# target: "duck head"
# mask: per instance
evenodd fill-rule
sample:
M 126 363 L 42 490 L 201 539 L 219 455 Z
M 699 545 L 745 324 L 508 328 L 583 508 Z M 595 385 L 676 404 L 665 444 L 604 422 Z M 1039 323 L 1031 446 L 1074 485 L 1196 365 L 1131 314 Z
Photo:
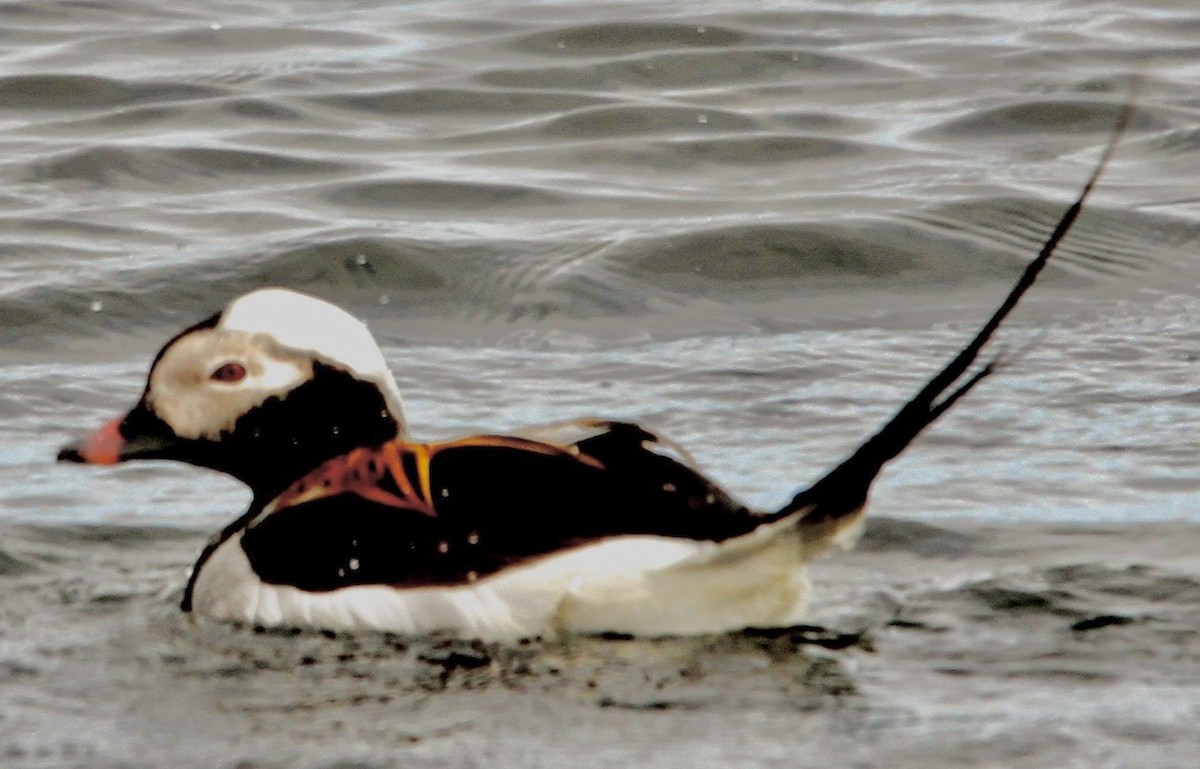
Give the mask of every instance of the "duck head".
M 105 465 L 136 459 L 173 459 L 224 472 L 248 484 L 258 500 L 270 500 L 289 483 L 330 458 L 362 446 L 378 445 L 406 434 L 400 395 L 380 350 L 365 325 L 341 309 L 313 297 L 283 289 L 262 289 L 241 296 L 219 313 L 181 332 L 167 343 L 153 361 L 141 400 L 127 413 L 110 421 L 90 436 L 59 451 L 58 460 Z

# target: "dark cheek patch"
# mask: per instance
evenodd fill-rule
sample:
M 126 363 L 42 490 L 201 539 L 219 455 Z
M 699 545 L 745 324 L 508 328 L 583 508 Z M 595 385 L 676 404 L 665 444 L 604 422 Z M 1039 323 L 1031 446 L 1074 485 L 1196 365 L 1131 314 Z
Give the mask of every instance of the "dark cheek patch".
M 236 423 L 216 441 L 195 441 L 189 453 L 173 457 L 231 474 L 251 487 L 257 500 L 264 504 L 294 486 L 298 478 L 306 477 L 327 462 L 345 461 L 346 455 L 359 447 L 380 446 L 396 437 L 399 425 L 389 412 L 383 395 L 375 384 L 358 380 L 348 373 L 316 362 L 313 366 L 313 378 L 281 397 L 272 397 L 239 417 Z M 337 472 L 327 478 L 332 486 L 343 482 Z

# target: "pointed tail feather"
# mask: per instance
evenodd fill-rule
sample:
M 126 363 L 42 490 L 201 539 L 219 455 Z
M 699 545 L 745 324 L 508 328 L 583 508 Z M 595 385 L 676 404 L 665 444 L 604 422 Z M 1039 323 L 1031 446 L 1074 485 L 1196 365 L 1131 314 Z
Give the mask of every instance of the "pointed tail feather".
M 1026 268 L 1009 294 L 972 340 L 876 433 L 865 442 L 848 458 L 811 486 L 801 491 L 775 515 L 783 516 L 801 511 L 804 524 L 830 524 L 858 513 L 865 504 L 870 485 L 886 463 L 900 454 L 917 436 L 985 378 L 992 374 L 1002 362 L 997 356 L 955 387 L 975 362 L 982 349 L 1036 279 L 1081 212 L 1083 205 L 1109 161 L 1133 113 L 1132 96 L 1118 115 L 1113 133 L 1103 154 L 1075 202 L 1067 209 L 1038 255 Z

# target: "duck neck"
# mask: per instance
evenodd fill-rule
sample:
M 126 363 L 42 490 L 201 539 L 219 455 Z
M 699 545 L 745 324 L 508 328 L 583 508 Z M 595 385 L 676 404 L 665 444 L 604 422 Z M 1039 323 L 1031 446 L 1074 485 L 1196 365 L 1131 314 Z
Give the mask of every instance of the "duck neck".
M 282 396 L 271 398 L 244 415 L 195 462 L 230 474 L 248 485 L 254 494 L 255 504 L 264 506 L 291 483 L 326 461 L 360 447 L 377 446 L 402 436 L 402 421 L 389 409 L 386 399 L 375 384 L 357 379 L 345 371 L 318 363 L 315 367 L 313 379 Z

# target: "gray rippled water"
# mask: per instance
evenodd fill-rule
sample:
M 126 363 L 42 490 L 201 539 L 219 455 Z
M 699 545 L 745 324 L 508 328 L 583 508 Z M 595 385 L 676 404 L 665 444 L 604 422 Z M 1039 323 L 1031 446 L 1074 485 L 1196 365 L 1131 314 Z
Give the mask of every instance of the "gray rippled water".
M 709 2 L 354 2 L 37 2 L 0 4 L 0 408 L 1 517 L 61 521 L 220 521 L 241 509 L 242 491 L 225 481 L 180 467 L 135 467 L 97 471 L 51 464 L 56 447 L 132 402 L 160 342 L 245 290 L 279 284 L 322 295 L 369 319 L 401 381 L 417 435 L 435 437 L 594 414 L 639 420 L 682 441 L 718 479 L 755 504 L 775 504 L 854 446 L 975 328 L 1037 248 L 1092 168 L 1135 74 L 1144 78 L 1132 127 L 1079 226 L 1006 338 L 1010 348 L 1033 347 L 896 463 L 876 492 L 876 510 L 907 516 L 1135 520 L 1199 516 L 1196 366 L 1200 228 L 1200 13 L 1173 2 Z
M 1178 0 L 858 0 L 498 0 L 211 0 L 0 0 L 0 513 L 0 765 L 18 767 L 485 767 L 872 766 L 907 767 L 1190 766 L 1198 750 L 1200 447 L 1200 10 Z M 562 638 L 505 648 L 431 637 L 272 631 L 199 622 L 177 610 L 185 572 L 211 532 L 245 508 L 245 492 L 229 480 L 188 467 L 147 464 L 98 469 L 53 464 L 58 447 L 131 405 L 162 342 L 248 289 L 281 284 L 337 301 L 369 321 L 398 377 L 416 436 L 430 439 L 591 415 L 637 420 L 682 442 L 714 477 L 751 504 L 775 505 L 859 444 L 973 333 L 1029 261 L 1093 168 L 1135 76 L 1143 79 L 1132 123 L 1085 213 L 998 342 L 1012 360 L 884 472 L 860 548 L 814 567 L 813 627 L 682 639 Z

